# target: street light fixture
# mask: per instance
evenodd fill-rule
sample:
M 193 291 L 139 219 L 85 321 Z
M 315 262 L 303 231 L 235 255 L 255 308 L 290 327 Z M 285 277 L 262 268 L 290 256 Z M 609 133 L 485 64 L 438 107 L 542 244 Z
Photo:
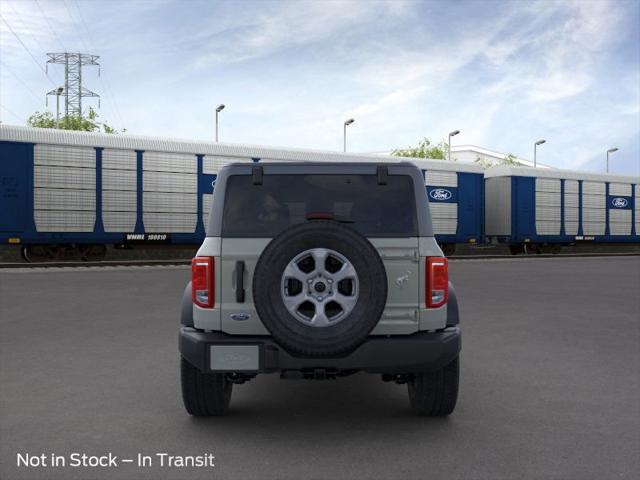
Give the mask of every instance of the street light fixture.
M 448 161 L 451 161 L 451 137 L 452 137 L 459 134 L 460 132 L 460 130 L 454 130 L 448 134 Z
M 215 113 L 215 141 L 218 142 L 218 114 L 225 108 L 225 104 L 221 104 L 216 108 Z
M 615 147 L 608 150 L 607 149 L 606 155 L 607 153 L 606 169 L 606 173 L 609 173 L 609 154 L 615 152 L 619 150 L 617 149 L 619 148 Z
M 56 128 L 59 129 L 59 99 L 60 95 L 64 92 L 64 87 L 58 87 L 56 90 Z
M 344 122 L 343 129 L 343 151 L 346 152 L 346 130 L 347 126 L 353 124 L 355 120 L 352 117 Z
M 546 140 L 542 139 L 537 141 L 534 143 L 534 168 L 538 167 L 537 166 L 537 146 L 546 143 Z

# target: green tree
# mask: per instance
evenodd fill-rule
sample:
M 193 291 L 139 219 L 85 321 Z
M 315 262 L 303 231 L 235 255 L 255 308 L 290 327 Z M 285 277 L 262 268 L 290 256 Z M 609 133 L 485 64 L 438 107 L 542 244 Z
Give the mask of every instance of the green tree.
M 112 133 L 116 134 L 120 132 L 106 123 L 98 120 L 99 115 L 93 108 L 89 108 L 86 116 L 67 116 L 61 117 L 58 126 L 54 115 L 50 112 L 36 112 L 28 118 L 27 123 L 30 127 L 45 128 L 55 128 L 80 131 Z M 121 129 L 122 133 L 126 132 L 126 129 Z
M 522 163 L 517 161 L 517 157 L 516 157 L 512 154 L 510 153 L 503 159 L 501 164 L 506 165 L 516 166 L 520 166 L 523 165 Z
M 517 161 L 517 157 L 510 153 L 502 159 L 496 162 L 491 160 L 483 159 L 478 156 L 475 161 L 475 162 L 483 168 L 487 169 L 488 168 L 497 165 L 522 166 L 523 164 Z
M 393 150 L 391 154 L 395 156 L 406 157 L 435 159 L 446 160 L 448 155 L 448 145 L 443 140 L 437 144 L 433 144 L 429 139 L 425 137 L 420 141 L 416 147 L 409 147 L 405 149 L 399 149 Z

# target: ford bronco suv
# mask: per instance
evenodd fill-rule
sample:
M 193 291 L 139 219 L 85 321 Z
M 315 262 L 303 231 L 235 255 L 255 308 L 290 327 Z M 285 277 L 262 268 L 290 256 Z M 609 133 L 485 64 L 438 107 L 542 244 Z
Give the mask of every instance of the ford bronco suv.
M 232 164 L 221 169 L 217 178 L 206 238 L 192 262 L 192 280 L 186 287 L 183 298 L 179 341 L 183 400 L 188 413 L 197 416 L 221 415 L 228 409 L 233 385 L 243 383 L 261 373 L 278 373 L 284 379 L 324 379 L 346 376 L 360 371 L 381 374 L 383 380 L 408 385 L 410 405 L 421 415 L 438 416 L 451 414 L 457 401 L 461 339 L 456 296 L 448 277 L 448 264 L 434 238 L 422 171 L 410 163 L 295 163 Z

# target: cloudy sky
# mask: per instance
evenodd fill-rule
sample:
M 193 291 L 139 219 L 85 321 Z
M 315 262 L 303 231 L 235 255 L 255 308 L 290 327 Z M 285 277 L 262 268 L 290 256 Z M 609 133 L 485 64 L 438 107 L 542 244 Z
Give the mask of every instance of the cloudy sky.
M 102 95 L 101 117 L 130 133 L 198 139 L 213 139 L 213 110 L 219 102 L 228 105 L 221 115 L 221 141 L 336 150 L 342 149 L 342 122 L 351 116 L 357 120 L 349 129 L 349 151 L 374 152 L 412 145 L 425 136 L 439 142 L 450 130 L 461 129 L 457 144 L 474 144 L 531 159 L 533 141 L 544 137 L 548 142 L 539 149 L 539 161 L 558 167 L 603 171 L 606 148 L 616 146 L 621 149 L 612 156 L 612 172 L 640 175 L 640 2 L 636 0 L 594 1 L 491 2 L 482 0 L 450 2 L 358 1 L 168 1 L 0 0 L 0 116 L 4 123 L 23 124 L 31 112 L 44 109 L 44 94 L 62 81 L 62 66 L 50 66 L 48 78 L 43 70 L 47 52 L 78 51 L 101 55 L 102 77 L 94 67 L 84 70 L 85 86 Z

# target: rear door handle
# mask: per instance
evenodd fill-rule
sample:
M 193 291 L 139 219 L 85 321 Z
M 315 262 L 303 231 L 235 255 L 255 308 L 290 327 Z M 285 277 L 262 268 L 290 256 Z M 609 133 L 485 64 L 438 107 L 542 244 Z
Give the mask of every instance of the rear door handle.
M 245 265 L 244 261 L 236 261 L 236 267 L 235 271 L 236 277 L 235 281 L 236 287 L 236 303 L 243 303 L 245 300 L 244 277 Z

